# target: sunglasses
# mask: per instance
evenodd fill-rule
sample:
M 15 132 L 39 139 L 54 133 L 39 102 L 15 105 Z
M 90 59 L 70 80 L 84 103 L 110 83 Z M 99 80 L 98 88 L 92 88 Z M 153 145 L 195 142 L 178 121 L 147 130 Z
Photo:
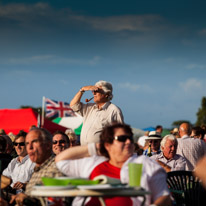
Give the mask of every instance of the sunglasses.
M 55 141 L 57 140 L 53 141 L 53 144 L 58 144 L 56 143 L 63 144 L 67 141 L 63 140 Z
M 91 91 L 95 94 L 98 93 L 105 94 L 105 92 L 101 89 L 97 89 L 99 90 L 93 90 Z
M 25 142 L 18 142 L 20 143 L 16 142 L 15 141 L 14 146 L 19 146 L 17 145 L 21 146 L 25 146 Z
M 125 142 L 128 138 L 133 144 L 134 139 L 133 141 L 133 136 L 123 135 L 119 135 L 121 136 L 115 136 L 114 139 L 120 142 Z

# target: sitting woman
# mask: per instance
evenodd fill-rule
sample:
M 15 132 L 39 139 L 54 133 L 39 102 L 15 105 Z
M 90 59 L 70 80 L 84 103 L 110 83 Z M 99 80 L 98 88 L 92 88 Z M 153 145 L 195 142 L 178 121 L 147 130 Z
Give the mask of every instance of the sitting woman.
M 87 145 L 70 148 L 57 155 L 56 158 L 57 168 L 68 176 L 88 178 L 92 179 L 99 175 L 103 174 L 113 178 L 117 178 L 121 180 L 122 183 L 129 183 L 128 172 L 128 162 L 143 163 L 143 168 L 141 180 L 141 187 L 142 187 L 151 192 L 151 195 L 147 195 L 145 205 L 152 205 L 150 204 L 169 206 L 171 202 L 166 182 L 166 173 L 157 163 L 142 155 L 138 157 L 132 153 L 134 152 L 133 136 L 131 128 L 127 125 L 117 123 L 104 128 L 100 137 L 100 144 L 91 143 Z M 139 197 L 132 198 L 126 197 L 115 197 L 113 198 L 104 198 L 106 205 L 117 205 L 121 206 L 126 205 L 128 206 L 133 205 L 140 205 L 143 199 Z M 96 198 L 91 198 L 86 204 L 87 206 L 96 205 L 101 205 Z M 78 200 L 73 203 L 75 205 L 82 205 Z M 97 154 L 100 154 L 104 156 L 98 156 Z

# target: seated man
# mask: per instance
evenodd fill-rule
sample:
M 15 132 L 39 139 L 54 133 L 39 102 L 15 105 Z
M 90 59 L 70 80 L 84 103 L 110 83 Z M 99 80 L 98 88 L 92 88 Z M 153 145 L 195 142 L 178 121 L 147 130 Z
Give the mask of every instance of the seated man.
M 161 138 L 161 134 L 155 131 L 151 131 L 149 134 L 149 136 L 144 140 L 146 140 L 146 144 L 148 144 L 151 150 L 151 152 L 149 155 L 149 149 L 148 147 L 145 151 L 144 149 L 143 155 L 152 156 L 150 155 L 159 154 L 161 152 L 160 147 Z
M 20 192 L 17 196 L 13 196 L 11 203 L 15 200 L 18 205 L 23 205 L 23 204 L 24 199 L 28 199 L 26 200 L 33 202 L 29 205 L 38 205 L 38 201 L 34 198 L 30 197 L 30 193 L 32 189 L 33 186 L 37 184 L 42 184 L 41 178 L 44 177 L 54 177 L 63 176 L 63 175 L 57 168 L 55 164 L 53 155 L 52 154 L 52 136 L 47 130 L 40 128 L 35 128 L 31 130 L 30 130 L 26 137 L 26 149 L 29 156 L 30 160 L 36 164 L 34 171 L 30 180 L 26 186 L 25 194 Z
M 174 135 L 170 134 L 172 135 L 167 135 L 162 139 L 161 144 L 161 151 L 163 151 L 159 154 L 158 154 L 151 156 L 151 159 L 153 159 L 157 161 L 163 168 L 167 172 L 178 170 L 185 170 L 186 168 L 186 162 L 185 158 L 177 154 L 176 153 L 178 144 L 177 140 Z
M 13 193 L 20 192 L 25 189 L 25 186 L 26 184 L 30 179 L 34 169 L 35 165 L 29 158 L 26 151 L 25 142 L 26 135 L 27 133 L 23 131 L 20 131 L 18 135 L 16 137 L 14 141 L 14 145 L 16 152 L 18 156 L 11 161 L 8 166 L 3 172 L 3 175 L 8 177 L 12 179 L 11 188 L 12 188 L 11 192 Z
M 171 205 L 171 202 L 166 182 L 166 173 L 160 166 L 149 158 L 143 155 L 139 156 L 133 155 L 134 149 L 132 129 L 127 125 L 118 123 L 104 128 L 100 136 L 100 143 L 91 143 L 87 145 L 74 147 L 67 149 L 56 156 L 55 160 L 59 169 L 68 176 L 77 177 L 81 177 L 93 179 L 97 176 L 103 174 L 113 178 L 117 178 L 121 180 L 122 183 L 129 183 L 128 170 L 128 162 L 143 163 L 143 169 L 141 181 L 141 186 L 147 190 L 151 191 L 151 195 L 146 196 L 146 205 L 154 204 L 158 206 L 167 206 Z M 134 197 L 136 198 L 120 197 L 109 198 L 105 197 L 104 200 L 107 206 L 111 206 L 115 205 L 122 206 L 140 205 L 142 201 L 142 198 Z M 92 198 L 85 204 L 88 206 L 99 205 L 98 198 Z M 75 200 L 72 205 L 81 205 L 80 200 Z M 97 156 L 97 147 L 99 151 L 103 156 Z
M 55 155 L 59 154 L 59 153 L 67 148 L 69 148 L 70 145 L 70 141 L 67 135 L 64 133 L 60 131 L 58 131 L 53 134 L 52 143 L 52 148 L 53 152 Z

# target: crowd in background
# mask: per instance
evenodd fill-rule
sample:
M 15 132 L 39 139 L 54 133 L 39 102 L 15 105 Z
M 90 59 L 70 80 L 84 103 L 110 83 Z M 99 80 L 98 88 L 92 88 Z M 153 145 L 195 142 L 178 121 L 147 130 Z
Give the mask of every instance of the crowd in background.
M 182 123 L 179 128 L 175 128 L 170 132 L 172 133 L 162 137 L 163 126 L 157 124 L 156 131 L 146 131 L 144 136 L 140 137 L 137 142 L 134 142 L 132 130 L 130 126 L 124 123 L 123 115 L 120 108 L 110 102 L 113 97 L 112 93 L 113 89 L 111 83 L 104 81 L 99 81 L 95 85 L 83 86 L 76 94 L 69 104 L 73 110 L 83 116 L 83 125 L 81 133 L 80 140 L 73 131 L 69 129 L 64 132 L 60 131 L 56 131 L 53 135 L 45 129 L 32 126 L 28 133 L 21 131 L 17 135 L 7 134 L 1 128 L 0 139 L 0 150 L 1 164 L 0 171 L 5 178 L 11 179 L 10 186 L 6 188 L 0 199 L 0 204 L 4 206 L 11 205 L 41 205 L 39 199 L 31 196 L 32 187 L 36 185 L 42 185 L 42 177 L 58 177 L 63 176 L 93 179 L 97 176 L 103 174 L 109 177 L 118 179 L 122 184 L 129 184 L 128 167 L 128 163 L 138 163 L 143 165 L 141 180 L 141 187 L 151 192 L 151 194 L 147 195 L 145 205 L 168 206 L 172 206 L 171 195 L 166 180 L 168 172 L 183 170 L 195 171 L 199 160 L 206 156 L 206 133 L 205 126 L 192 128 L 190 124 L 186 123 Z M 111 198 L 105 197 L 104 200 L 107 206 L 117 205 L 121 206 L 140 205 L 142 199 L 138 197 L 115 197 Z M 58 198 L 53 197 L 46 200 L 47 204 L 66 205 L 82 205 L 82 199 Z M 87 103 L 81 102 L 81 98 L 86 91 L 92 91 L 94 103 Z M 89 206 L 100 204 L 97 198 L 88 198 L 85 204 Z M 201 164 L 201 168 L 206 166 Z

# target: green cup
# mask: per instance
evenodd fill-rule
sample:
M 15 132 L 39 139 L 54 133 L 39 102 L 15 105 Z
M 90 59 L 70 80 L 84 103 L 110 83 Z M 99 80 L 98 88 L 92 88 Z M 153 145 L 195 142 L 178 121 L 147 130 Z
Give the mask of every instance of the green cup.
M 129 185 L 133 187 L 139 187 L 140 185 L 142 173 L 142 166 L 143 166 L 142 164 L 132 163 L 128 163 L 129 173 Z

